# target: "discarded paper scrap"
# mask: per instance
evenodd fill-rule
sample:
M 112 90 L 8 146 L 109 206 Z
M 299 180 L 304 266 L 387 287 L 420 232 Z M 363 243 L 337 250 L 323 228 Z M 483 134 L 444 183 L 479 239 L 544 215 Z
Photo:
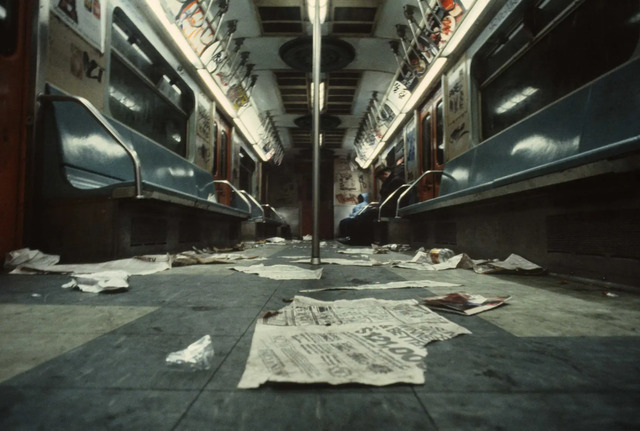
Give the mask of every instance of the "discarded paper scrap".
M 169 367 L 186 370 L 207 370 L 211 368 L 214 355 L 214 349 L 212 343 L 211 337 L 207 334 L 184 349 L 179 351 L 173 352 L 166 357 L 165 362 Z
M 337 253 L 344 254 L 353 254 L 370 255 L 374 254 L 374 249 L 372 248 L 366 248 L 362 247 L 364 248 L 353 248 L 341 249 L 337 250 Z
M 463 253 L 452 257 L 440 263 L 433 263 L 429 254 L 421 251 L 418 251 L 412 259 L 408 261 L 393 262 L 391 266 L 409 269 L 434 271 L 459 268 L 473 268 L 473 262 L 469 257 L 469 256 Z
M 184 266 L 202 264 L 229 263 L 241 260 L 247 260 L 251 259 L 258 260 L 263 259 L 256 256 L 250 256 L 239 253 L 210 253 L 191 251 L 187 251 L 175 255 L 173 259 L 173 266 Z
M 61 286 L 64 288 L 76 288 L 84 292 L 92 293 L 111 292 L 127 290 L 129 286 L 128 282 L 129 274 L 124 271 L 114 270 L 116 271 L 105 271 L 89 274 L 76 274 L 72 275 L 72 281 Z
M 506 272 L 524 274 L 541 274 L 545 272 L 545 269 L 539 266 L 516 254 L 511 254 L 508 258 L 503 261 L 495 260 L 485 261 L 479 262 L 474 265 L 474 270 L 475 272 L 484 274 L 489 273 Z
M 377 266 L 382 265 L 382 263 L 374 260 L 358 260 L 354 259 L 332 258 L 322 258 L 320 263 L 327 264 L 332 264 L 352 266 Z M 309 259 L 304 259 L 294 260 L 293 263 L 309 263 Z
M 424 359 L 427 353 L 424 345 L 435 340 L 445 340 L 470 331 L 440 316 L 414 300 L 393 301 L 369 298 L 351 301 L 343 300 L 331 302 L 296 296 L 292 303 L 275 314 L 270 314 L 257 322 L 246 368 L 238 388 L 255 388 L 268 381 L 279 382 L 344 384 L 356 383 L 380 386 L 396 383 L 424 384 Z
M 365 284 L 352 286 L 332 287 L 300 290 L 300 292 L 304 292 L 304 293 L 328 290 L 382 290 L 391 289 L 414 288 L 445 287 L 458 287 L 462 285 L 445 282 L 441 282 L 430 280 L 408 280 L 406 281 L 399 281 L 380 284 Z
M 261 277 L 278 280 L 292 280 L 315 279 L 320 279 L 322 275 L 322 268 L 311 270 L 305 269 L 290 265 L 276 265 L 266 266 L 262 264 L 246 266 L 238 266 L 231 268 L 231 269 L 241 272 L 255 274 Z
M 495 308 L 507 302 L 512 296 L 490 298 L 486 298 L 480 295 L 472 295 L 460 292 L 434 297 L 422 298 L 423 303 L 433 310 L 438 310 L 466 315 L 472 315 Z
M 28 249 L 18 250 L 22 257 L 17 260 L 27 257 L 22 263 L 15 265 L 16 259 L 12 261 L 15 268 L 9 274 L 65 273 L 83 274 L 96 273 L 106 271 L 123 271 L 130 275 L 146 275 L 166 270 L 171 268 L 171 260 L 169 255 L 147 255 L 124 259 L 110 261 L 99 263 L 75 264 L 56 264 L 59 260 L 59 256 L 44 254 L 36 250 L 37 253 Z M 5 260 L 5 268 L 9 265 Z

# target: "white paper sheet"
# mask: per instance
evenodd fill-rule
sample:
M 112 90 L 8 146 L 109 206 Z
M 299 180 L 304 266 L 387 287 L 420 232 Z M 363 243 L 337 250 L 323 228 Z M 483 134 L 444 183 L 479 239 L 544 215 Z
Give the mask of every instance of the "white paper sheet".
M 241 272 L 253 274 L 256 274 L 261 277 L 278 280 L 291 280 L 314 279 L 320 279 L 322 275 L 322 268 L 311 270 L 305 269 L 290 265 L 276 265 L 266 266 L 262 264 L 246 266 L 238 266 L 231 268 L 231 269 Z
M 261 319 L 257 323 L 246 368 L 238 388 L 255 388 L 265 382 L 326 383 L 333 384 L 358 383 L 379 386 L 402 382 L 420 384 L 424 382 L 426 344 L 435 340 L 445 340 L 470 331 L 431 311 L 414 300 L 393 301 L 369 298 L 351 301 L 343 300 L 331 302 L 296 296 L 291 304 L 277 312 Z

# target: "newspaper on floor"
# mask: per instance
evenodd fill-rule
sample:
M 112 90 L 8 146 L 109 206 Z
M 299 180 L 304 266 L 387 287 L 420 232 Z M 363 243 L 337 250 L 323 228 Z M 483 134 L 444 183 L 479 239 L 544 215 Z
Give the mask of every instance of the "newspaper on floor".
M 168 255 L 146 255 L 98 263 L 74 264 L 56 264 L 59 260 L 59 256 L 53 255 L 47 255 L 38 251 L 26 249 L 16 251 L 21 257 L 16 259 L 14 254 L 10 264 L 5 260 L 5 267 L 9 268 L 15 265 L 10 274 L 36 274 L 40 273 L 79 274 L 84 274 L 108 271 L 123 271 L 130 275 L 146 275 L 166 270 L 171 268 L 171 257 Z M 16 261 L 22 260 L 26 255 L 27 259 L 15 266 Z
M 508 258 L 503 261 L 496 260 L 482 261 L 478 261 L 474 266 L 474 271 L 478 273 L 506 273 L 529 274 L 542 274 L 546 272 L 546 270 L 538 265 L 533 263 L 522 257 L 516 254 L 511 254 Z
M 426 298 L 422 298 L 422 302 L 431 309 L 465 315 L 472 315 L 495 308 L 505 304 L 512 296 L 488 298 L 480 295 L 473 295 L 460 292 L 439 296 Z
M 265 244 L 285 245 L 287 244 L 287 242 L 285 238 L 279 237 L 271 237 L 264 240 Z
M 374 249 L 372 248 L 367 248 L 361 247 L 363 248 L 353 248 L 341 249 L 337 250 L 337 253 L 344 254 L 353 254 L 370 255 L 374 254 Z
M 291 304 L 276 312 L 270 313 L 257 322 L 250 352 L 244 373 L 238 385 L 239 388 L 255 388 L 268 381 L 276 382 L 341 384 L 354 383 L 381 386 L 397 383 L 423 384 L 424 380 L 426 350 L 425 345 L 431 341 L 448 339 L 463 334 L 471 334 L 467 329 L 440 316 L 414 300 L 381 300 L 370 298 L 358 300 L 321 301 L 305 297 L 296 296 Z
M 352 286 L 332 287 L 299 290 L 304 293 L 305 293 L 329 290 L 383 290 L 392 289 L 415 288 L 446 287 L 458 287 L 462 285 L 445 282 L 442 282 L 430 280 L 407 280 L 405 281 L 399 281 L 380 284 L 365 284 Z
M 473 268 L 474 264 L 470 257 L 464 253 L 456 255 L 440 263 L 433 263 L 428 253 L 419 250 L 412 259 L 408 261 L 404 261 L 392 262 L 392 266 L 402 268 L 418 270 L 435 271 L 449 269 L 462 268 L 466 269 Z
M 326 264 L 333 264 L 351 266 L 368 266 L 366 267 L 375 266 L 379 266 L 384 264 L 374 260 L 360 260 L 354 259 L 332 258 L 321 258 L 321 263 Z M 304 259 L 294 260 L 293 263 L 309 263 L 309 259 Z
M 62 285 L 63 288 L 76 288 L 84 292 L 92 293 L 111 292 L 116 292 L 128 290 L 129 286 L 128 282 L 129 274 L 123 271 L 105 271 L 88 274 L 73 274 L 71 282 Z
M 256 256 L 250 256 L 240 253 L 208 253 L 200 251 L 187 251 L 177 254 L 173 258 L 173 266 L 185 266 L 201 264 L 214 264 L 221 263 L 221 264 L 234 262 L 240 260 L 247 260 L 251 259 L 256 260 L 260 260 L 264 259 Z
M 320 279 L 322 275 L 322 268 L 316 269 L 305 269 L 290 265 L 274 265 L 266 266 L 262 264 L 257 265 L 232 267 L 231 269 L 241 272 L 253 274 L 256 274 L 261 277 L 277 280 L 295 280 L 316 279 Z

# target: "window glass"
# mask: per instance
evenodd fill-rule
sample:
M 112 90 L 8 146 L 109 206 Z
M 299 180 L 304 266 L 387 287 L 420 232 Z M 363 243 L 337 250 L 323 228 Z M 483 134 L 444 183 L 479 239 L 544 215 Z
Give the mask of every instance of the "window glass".
M 242 147 L 240 150 L 240 180 L 239 178 L 240 189 L 244 190 L 251 193 L 253 184 L 253 175 L 256 169 L 256 165 L 252 158 L 246 152 Z
M 188 119 L 194 108 L 193 92 L 119 8 L 116 8 L 113 15 L 109 91 L 109 108 L 113 117 L 160 144 L 184 157 L 186 153 Z
M 427 114 L 422 121 L 422 135 L 421 139 L 422 151 L 422 171 L 432 170 L 431 153 L 431 131 L 432 133 L 431 124 L 431 114 Z
M 531 4 L 533 9 L 523 10 L 520 14 L 520 22 L 505 24 L 478 54 L 474 60 L 474 75 L 481 85 L 482 129 L 483 140 L 490 137 L 539 110 L 628 60 L 633 54 L 640 38 L 640 1 L 626 1 L 616 2 L 615 11 L 611 9 L 611 2 L 604 0 L 590 0 L 584 2 L 550 31 L 537 40 L 536 31 L 540 30 L 531 17 L 544 16 L 545 10 L 537 8 L 552 3 L 547 2 Z M 558 4 L 558 0 L 550 0 Z
M 9 56 L 13 54 L 17 48 L 18 34 L 18 0 L 0 0 L 0 55 Z
M 228 136 L 225 130 L 222 130 L 220 136 L 220 149 L 219 153 L 220 157 L 218 169 L 218 177 L 221 179 L 227 179 L 228 166 Z
M 212 173 L 214 176 L 217 172 L 217 166 L 218 136 L 218 125 L 216 121 L 213 121 L 213 126 L 212 137 L 213 141 L 212 148 L 213 161 L 212 168 Z
M 443 103 L 441 99 L 436 106 L 436 165 L 444 165 L 444 144 L 443 121 Z

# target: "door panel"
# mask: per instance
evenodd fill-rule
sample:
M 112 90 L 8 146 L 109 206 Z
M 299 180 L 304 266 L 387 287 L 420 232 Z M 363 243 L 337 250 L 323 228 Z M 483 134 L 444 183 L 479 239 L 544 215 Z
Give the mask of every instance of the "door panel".
M 425 103 L 420 112 L 419 133 L 419 150 L 421 167 L 421 174 L 429 170 L 444 170 L 444 146 L 443 123 L 443 104 L 440 91 L 438 91 Z M 441 174 L 428 174 L 420 181 L 419 196 L 420 201 L 425 201 L 437 197 L 439 192 Z
M 24 195 L 26 147 L 26 99 L 29 93 L 27 76 L 29 76 L 28 39 L 30 32 L 29 18 L 31 2 L 16 0 L 0 0 L 3 12 L 0 16 L 0 204 L 0 256 L 22 246 L 24 208 Z
M 225 180 L 230 181 L 231 127 L 219 116 L 216 120 L 217 125 L 216 129 L 217 133 L 216 141 L 214 150 L 215 154 L 214 167 L 214 180 Z M 218 203 L 226 205 L 230 205 L 232 192 L 229 186 L 223 185 L 216 185 Z

